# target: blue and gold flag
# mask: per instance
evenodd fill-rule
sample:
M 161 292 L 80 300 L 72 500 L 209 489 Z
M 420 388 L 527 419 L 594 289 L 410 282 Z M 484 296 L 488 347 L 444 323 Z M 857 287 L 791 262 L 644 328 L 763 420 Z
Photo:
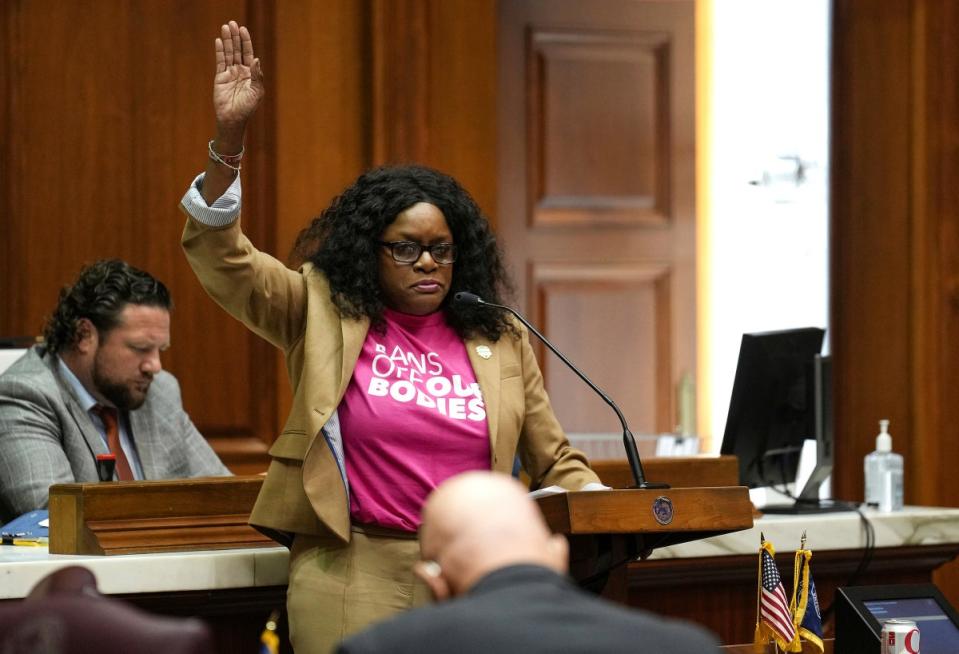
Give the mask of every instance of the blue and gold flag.
M 274 610 L 271 614 L 265 626 L 260 638 L 260 643 L 259 654 L 279 654 L 280 639 L 277 633 L 277 625 L 279 617 L 279 610 Z
M 805 538 L 801 549 L 797 550 L 795 556 L 793 593 L 790 605 L 793 623 L 800 639 L 807 641 L 817 648 L 820 654 L 824 653 L 822 621 L 821 613 L 815 586 L 810 567 L 811 551 L 804 549 L 805 543 Z

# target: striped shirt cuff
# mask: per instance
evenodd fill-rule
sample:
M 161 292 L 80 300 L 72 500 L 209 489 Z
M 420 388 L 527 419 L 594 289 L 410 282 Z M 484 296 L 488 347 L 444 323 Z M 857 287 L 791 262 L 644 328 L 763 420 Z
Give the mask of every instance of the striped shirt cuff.
M 213 204 L 208 206 L 202 195 L 201 191 L 204 177 L 204 173 L 200 173 L 193 181 L 181 200 L 181 205 L 188 214 L 198 222 L 204 225 L 212 227 L 220 227 L 228 225 L 234 222 L 240 214 L 242 192 L 240 178 L 238 174 L 228 189 Z

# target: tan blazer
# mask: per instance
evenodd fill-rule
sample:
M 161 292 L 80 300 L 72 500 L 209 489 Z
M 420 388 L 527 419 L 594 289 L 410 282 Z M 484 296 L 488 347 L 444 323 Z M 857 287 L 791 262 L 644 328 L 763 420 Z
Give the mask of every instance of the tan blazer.
M 369 327 L 369 320 L 342 319 L 332 302 L 326 277 L 308 263 L 295 272 L 272 257 L 257 250 L 241 231 L 239 219 L 226 227 L 212 228 L 188 218 L 181 241 L 188 259 L 204 288 L 217 303 L 255 332 L 284 351 L 293 392 L 293 405 L 283 430 L 269 451 L 273 459 L 249 522 L 283 544 L 291 543 L 291 534 L 334 535 L 346 542 L 350 537 L 349 503 L 344 481 L 334 455 L 321 430 L 344 396 Z M 588 482 L 598 482 L 584 455 L 571 447 L 552 410 L 525 329 L 521 328 L 521 338 L 505 335 L 495 343 L 480 337 L 466 340 L 467 351 L 485 402 L 491 449 L 491 469 L 509 474 L 516 453 L 535 486 L 557 485 L 576 491 Z M 476 349 L 485 344 L 493 354 L 488 358 L 481 357 Z

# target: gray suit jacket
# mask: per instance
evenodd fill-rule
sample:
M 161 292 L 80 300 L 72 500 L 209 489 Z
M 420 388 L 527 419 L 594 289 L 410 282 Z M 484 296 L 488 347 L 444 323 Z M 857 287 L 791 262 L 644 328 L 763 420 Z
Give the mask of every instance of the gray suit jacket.
M 107 446 L 88 415 L 82 408 L 69 385 L 60 375 L 56 356 L 45 354 L 43 346 L 34 346 L 0 376 L 0 525 L 23 513 L 48 506 L 48 487 L 54 483 L 97 482 L 95 455 L 108 453 Z M 162 371 L 154 379 L 145 402 L 139 409 L 129 412 L 130 426 L 145 478 L 158 479 L 231 475 L 183 410 L 178 382 L 171 374 Z

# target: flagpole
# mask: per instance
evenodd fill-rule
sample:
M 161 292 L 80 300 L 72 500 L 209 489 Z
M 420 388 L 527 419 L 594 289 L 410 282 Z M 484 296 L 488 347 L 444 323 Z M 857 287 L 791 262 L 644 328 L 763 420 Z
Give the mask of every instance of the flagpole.
M 763 531 L 760 535 L 761 550 L 760 551 L 757 575 L 758 581 L 757 585 L 756 614 L 756 627 L 759 629 L 761 612 L 761 596 L 762 574 L 762 548 L 765 541 Z
M 799 579 L 803 580 L 803 593 L 808 597 L 808 578 L 805 578 L 802 573 L 808 573 L 806 556 L 806 550 L 807 534 L 805 529 L 801 536 L 801 554 L 794 565 L 798 564 L 801 568 L 801 572 Z M 800 629 L 801 622 L 796 624 L 797 636 L 801 644 L 802 640 L 800 633 Z M 797 596 L 797 604 L 802 603 L 802 598 Z M 808 610 L 808 605 L 803 611 Z M 794 579 L 794 584 L 797 582 Z

